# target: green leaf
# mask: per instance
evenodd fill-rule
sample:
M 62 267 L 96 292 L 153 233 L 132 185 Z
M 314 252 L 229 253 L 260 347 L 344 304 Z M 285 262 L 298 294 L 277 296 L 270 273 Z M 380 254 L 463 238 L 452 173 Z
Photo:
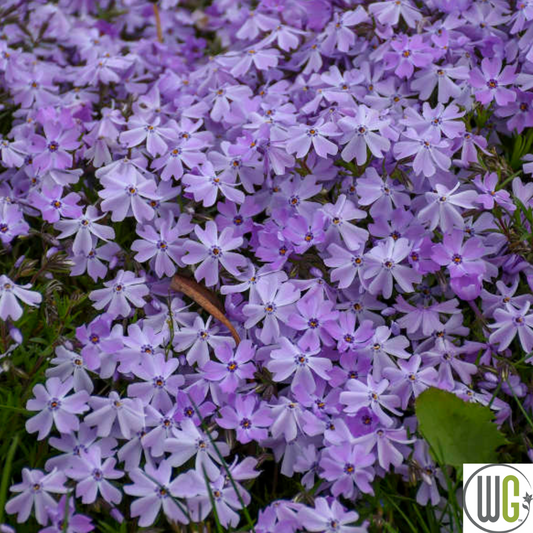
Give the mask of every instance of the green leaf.
M 473 403 L 465 402 L 452 393 L 434 388 L 430 388 L 422 393 L 416 400 L 416 412 L 419 422 L 419 430 L 428 442 L 435 458 L 440 464 L 460 467 L 465 463 L 490 463 L 497 462 L 498 455 L 496 449 L 507 442 L 504 436 L 493 422 L 494 415 L 488 407 Z

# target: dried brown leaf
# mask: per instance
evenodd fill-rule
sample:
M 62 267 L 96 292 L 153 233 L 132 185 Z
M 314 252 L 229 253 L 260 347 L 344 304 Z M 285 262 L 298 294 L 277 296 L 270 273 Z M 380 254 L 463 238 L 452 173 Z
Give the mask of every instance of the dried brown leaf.
M 186 295 L 198 304 L 212 316 L 226 326 L 229 330 L 237 345 L 240 343 L 240 338 L 235 328 L 224 314 L 224 309 L 214 293 L 210 291 L 204 286 L 192 279 L 177 274 L 172 278 L 171 287 L 173 290 L 181 292 Z

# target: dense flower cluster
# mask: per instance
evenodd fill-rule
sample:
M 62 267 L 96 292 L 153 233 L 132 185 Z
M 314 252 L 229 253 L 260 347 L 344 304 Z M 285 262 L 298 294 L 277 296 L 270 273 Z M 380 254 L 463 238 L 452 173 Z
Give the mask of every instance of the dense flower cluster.
M 200 11 L 193 2 L 162 0 L 157 7 L 145 0 L 5 1 L 0 50 L 3 117 L 12 117 L 0 142 L 0 239 L 7 250 L 35 229 L 46 235 L 46 255 L 68 253 L 71 276 L 89 277 L 95 319 L 79 326 L 75 339 L 57 347 L 44 383 L 34 387 L 26 429 L 55 450 L 44 471 L 25 469 L 5 509 L 23 523 L 33 514 L 45 533 L 64 531 L 89 532 L 95 525 L 78 510 L 102 497 L 118 520 L 124 513 L 145 527 L 165 518 L 183 524 L 204 520 L 214 508 L 221 525 L 236 527 L 251 499 L 247 486 L 262 470 L 255 453 L 259 446 L 273 455 L 283 476 L 297 477 L 304 488 L 316 488 L 314 506 L 288 500 L 276 502 L 254 517 L 256 533 L 310 531 L 361 533 L 368 529 L 348 502 L 373 492 L 373 481 L 393 470 L 410 480 L 414 463 L 420 504 L 439 505 L 446 497 L 446 484 L 417 428 L 412 401 L 430 385 L 451 391 L 466 400 L 490 406 L 501 425 L 510 417 L 509 397 L 526 395 L 526 386 L 514 375 L 511 389 L 496 370 L 513 349 L 533 350 L 533 268 L 506 232 L 512 219 L 531 229 L 526 209 L 533 205 L 533 186 L 501 163 L 502 140 L 533 126 L 533 9 L 531 3 L 502 0 L 385 0 L 380 2 L 313 0 L 212 1 Z M 12 324 L 21 318 L 23 306 L 39 306 L 42 295 L 18 275 L 17 265 L 0 278 L 0 318 Z M 171 276 L 188 274 L 215 294 L 237 337 L 188 297 L 170 288 Z M 512 195 L 502 186 L 512 181 Z M 21 342 L 12 326 L 13 343 Z

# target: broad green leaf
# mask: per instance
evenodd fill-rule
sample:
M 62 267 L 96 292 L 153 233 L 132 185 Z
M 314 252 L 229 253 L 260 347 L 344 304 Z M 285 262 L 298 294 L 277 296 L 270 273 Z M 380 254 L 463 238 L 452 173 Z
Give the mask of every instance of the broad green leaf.
M 416 400 L 416 414 L 418 418 L 420 431 L 429 444 L 436 460 L 442 464 L 460 467 L 465 463 L 490 463 L 497 462 L 498 455 L 496 449 L 507 442 L 504 436 L 493 422 L 494 415 L 488 407 L 479 404 L 466 402 L 449 392 L 434 388 L 430 388 L 422 393 Z

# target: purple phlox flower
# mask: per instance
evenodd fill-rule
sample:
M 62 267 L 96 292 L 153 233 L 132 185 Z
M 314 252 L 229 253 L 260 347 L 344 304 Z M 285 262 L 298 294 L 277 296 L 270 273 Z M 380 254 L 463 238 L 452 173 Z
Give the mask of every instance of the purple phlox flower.
M 393 419 L 383 410 L 385 409 L 401 417 L 401 412 L 395 409 L 400 405 L 400 398 L 394 394 L 387 394 L 386 392 L 389 388 L 389 380 L 383 379 L 378 382 L 371 375 L 367 375 L 367 384 L 357 380 L 351 380 L 347 382 L 345 391 L 341 392 L 340 401 L 347 406 L 343 409 L 348 413 L 355 413 L 363 407 L 369 407 L 376 415 L 384 426 L 389 427 L 393 424 Z
M 110 172 L 101 176 L 100 180 L 104 188 L 98 192 L 99 196 L 104 199 L 101 204 L 101 208 L 104 212 L 111 211 L 111 220 L 115 222 L 124 220 L 127 216 L 134 216 L 138 222 L 148 221 L 154 219 L 154 210 L 146 200 L 156 199 L 156 184 L 153 179 L 144 177 L 134 168 L 133 164 L 124 164 L 121 168 L 125 171 L 123 175 L 114 172 Z
M 300 254 L 304 253 L 311 247 L 321 243 L 324 239 L 324 216 L 320 211 L 316 211 L 312 217 L 306 217 L 299 215 L 290 218 L 287 225 L 283 231 L 282 234 L 293 243 L 296 252 Z
M 370 213 L 373 217 L 382 216 L 390 216 L 396 210 L 409 206 L 410 202 L 409 196 L 404 191 L 406 189 L 395 180 L 391 180 L 388 176 L 384 180 L 372 166 L 365 171 L 363 176 L 357 179 L 355 189 L 359 198 L 358 204 L 362 206 L 371 206 Z
M 495 310 L 509 303 L 514 307 L 520 309 L 527 302 L 533 302 L 533 298 L 530 294 L 516 295 L 519 283 L 519 278 L 517 277 L 511 285 L 507 286 L 501 279 L 496 282 L 496 287 L 499 293 L 500 294 L 494 294 L 490 293 L 484 289 L 481 293 L 481 297 L 483 302 L 483 310 L 485 316 L 493 316 Z
M 471 190 L 457 192 L 460 186 L 459 182 L 451 189 L 441 184 L 436 184 L 434 191 L 425 193 L 428 205 L 419 211 L 419 217 L 421 221 L 429 223 L 429 228 L 432 232 L 438 225 L 443 232 L 451 232 L 454 227 L 462 229 L 464 226 L 464 220 L 458 208 L 471 209 L 475 208 L 475 202 L 478 196 L 476 192 Z
M 244 193 L 237 189 L 236 176 L 228 172 L 224 172 L 217 174 L 210 161 L 206 161 L 201 166 L 199 170 L 200 174 L 188 173 L 183 176 L 182 181 L 186 186 L 185 191 L 193 195 L 195 200 L 202 203 L 203 207 L 209 207 L 215 204 L 219 193 L 225 198 L 236 203 L 240 204 L 244 201 L 245 197 Z
M 332 21 L 327 26 L 324 32 L 325 36 L 321 44 L 322 51 L 327 57 L 334 53 L 335 49 L 339 52 L 346 53 L 354 45 L 356 38 L 355 32 L 349 28 L 369 21 L 369 15 L 362 6 L 358 6 L 355 10 L 345 11 L 341 14 L 335 13 Z
M 321 497 L 314 500 L 315 509 L 304 507 L 298 511 L 298 518 L 303 527 L 308 531 L 313 532 L 322 532 L 326 531 L 330 532 L 347 533 L 366 533 L 366 527 L 354 527 L 352 524 L 358 520 L 359 516 L 355 511 L 346 511 L 344 507 L 335 499 L 330 504 L 326 498 Z
M 204 147 L 204 143 L 200 140 L 193 139 L 183 141 L 178 145 L 168 149 L 164 155 L 153 160 L 151 167 L 153 170 L 161 171 L 160 176 L 162 180 L 167 181 L 171 179 L 180 180 L 184 173 L 184 164 L 188 169 L 192 169 L 206 162 L 206 155 L 201 151 Z
M 74 385 L 74 378 L 70 377 L 62 383 L 58 377 L 53 377 L 46 380 L 46 386 L 39 384 L 33 388 L 34 399 L 27 400 L 26 409 L 30 411 L 39 411 L 39 413 L 28 420 L 25 426 L 28 433 L 38 432 L 38 440 L 44 439 L 50 432 L 53 425 L 62 433 L 67 433 L 79 430 L 79 420 L 77 415 L 81 414 L 89 410 L 87 403 L 90 395 L 84 390 L 68 395 Z
M 412 450 L 406 445 L 414 442 L 416 439 L 408 439 L 407 432 L 404 427 L 394 428 L 378 427 L 371 432 L 360 437 L 354 438 L 353 443 L 357 446 L 362 446 L 366 453 L 370 453 L 375 450 L 379 464 L 385 471 L 389 471 L 391 466 L 399 467 Z
M 336 144 L 330 141 L 327 137 L 340 135 L 335 123 L 327 122 L 320 118 L 313 126 L 303 124 L 289 128 L 289 139 L 286 145 L 287 152 L 290 154 L 296 153 L 296 158 L 303 158 L 309 151 L 312 145 L 318 156 L 325 158 L 338 152 L 338 148 Z
M 294 212 L 312 219 L 316 211 L 319 204 L 308 200 L 319 193 L 322 187 L 317 181 L 316 176 L 310 175 L 302 179 L 292 179 L 284 181 L 281 185 L 278 190 L 272 191 L 281 193 L 274 197 L 273 203 L 277 208 L 280 203 L 282 208 L 288 206 Z
M 340 495 L 350 499 L 357 495 L 359 491 L 368 494 L 374 494 L 371 483 L 374 479 L 375 473 L 373 466 L 375 462 L 376 458 L 373 454 L 366 453 L 363 447 L 349 444 L 342 446 L 331 446 L 326 448 L 320 461 L 320 467 L 324 470 L 320 476 L 329 481 L 333 482 L 331 489 L 332 494 L 336 497 Z
M 113 228 L 101 224 L 97 224 L 96 221 L 104 217 L 104 215 L 98 215 L 98 210 L 93 206 L 88 206 L 84 214 L 73 220 L 60 220 L 54 224 L 54 228 L 62 232 L 56 238 L 62 239 L 76 234 L 72 248 L 73 254 L 89 254 L 94 247 L 93 237 L 107 241 L 115 239 L 115 233 Z
M 409 129 L 403 132 L 403 136 L 411 140 L 397 142 L 394 147 L 394 154 L 399 159 L 408 158 L 415 156 L 412 163 L 413 169 L 417 175 L 422 174 L 426 177 L 430 177 L 434 175 L 438 168 L 445 171 L 449 169 L 451 165 L 450 152 L 450 142 L 444 139 L 441 139 L 440 132 L 435 129 L 427 130 L 423 136 L 414 129 Z
M 252 328 L 260 321 L 264 319 L 263 327 L 259 335 L 259 337 L 263 343 L 267 344 L 279 338 L 280 334 L 279 320 L 287 325 L 294 307 L 294 303 L 300 298 L 300 293 L 291 282 L 275 283 L 270 283 L 269 279 L 265 277 L 257 284 L 257 290 L 260 301 L 257 303 L 249 303 L 244 306 L 243 311 L 244 315 L 248 317 L 244 325 L 248 329 Z
M 430 501 L 432 505 L 438 505 L 441 499 L 439 491 L 439 485 L 446 489 L 446 482 L 445 477 L 440 468 L 438 468 L 430 456 L 428 444 L 422 440 L 417 440 L 414 446 L 414 453 L 412 459 L 415 466 L 415 471 L 420 477 L 422 482 L 417 492 L 416 501 L 421 505 L 427 505 Z
M 17 236 L 29 234 L 29 224 L 25 221 L 22 209 L 16 204 L 4 199 L 4 200 L 0 205 L 0 240 L 5 245 L 11 243 Z
M 410 344 L 408 339 L 401 335 L 393 336 L 393 330 L 386 326 L 378 326 L 375 331 L 370 341 L 362 351 L 369 354 L 373 362 L 373 374 L 376 380 L 381 379 L 384 369 L 391 367 L 395 368 L 396 366 L 390 356 L 407 360 L 412 356 L 406 349 Z
M 161 121 L 160 116 L 148 122 L 145 118 L 133 115 L 129 120 L 128 125 L 129 129 L 120 134 L 119 140 L 129 148 L 134 147 L 146 142 L 146 147 L 149 154 L 153 157 L 164 154 L 168 149 L 168 141 L 172 142 L 177 140 L 177 124 L 171 120 L 165 126 L 160 125 Z
M 420 68 L 428 66 L 433 61 L 433 55 L 431 52 L 431 47 L 426 44 L 422 35 L 417 35 L 411 36 L 403 35 L 390 43 L 391 51 L 385 53 L 384 58 L 385 64 L 387 69 L 395 68 L 394 73 L 401 78 L 411 78 L 414 72 L 415 67 Z
M 236 34 L 236 38 L 243 40 L 255 40 L 258 36 L 260 32 L 268 32 L 275 28 L 279 22 L 277 18 L 269 16 L 261 11 L 253 10 L 247 10 L 246 8 L 242 8 L 243 13 L 246 17 Z
M 407 118 L 401 121 L 401 123 L 413 128 L 423 136 L 434 131 L 439 132 L 439 139 L 443 133 L 448 139 L 453 139 L 464 134 L 465 130 L 465 126 L 463 122 L 458 119 L 464 116 L 465 112 L 459 110 L 458 106 L 451 104 L 446 107 L 442 104 L 438 104 L 433 110 L 428 102 L 424 102 L 421 116 L 415 109 L 411 108 L 406 109 L 405 113 Z
M 143 364 L 147 360 L 153 358 L 154 355 L 163 351 L 162 347 L 167 340 L 164 332 L 156 333 L 152 327 L 145 324 L 140 327 L 138 323 L 128 325 L 128 335 L 122 338 L 123 344 L 123 348 L 116 353 L 116 358 L 120 363 L 118 370 L 122 373 L 135 372 L 139 365 Z
M 461 87 L 453 80 L 467 80 L 469 76 L 469 68 L 465 65 L 460 65 L 452 66 L 431 64 L 415 74 L 415 78 L 411 83 L 411 89 L 418 92 L 418 95 L 421 100 L 428 100 L 436 87 L 438 92 L 438 102 L 444 104 L 448 102 L 451 98 L 458 98 L 461 94 Z
M 432 367 L 420 368 L 421 364 L 421 357 L 415 353 L 409 360 L 402 360 L 398 361 L 399 368 L 390 366 L 384 369 L 384 376 L 391 382 L 390 390 L 400 398 L 402 403 L 401 407 L 405 410 L 412 396 L 416 397 L 429 387 L 434 387 L 438 386 L 438 375 L 436 370 Z
M 8 139 L 0 138 L 0 157 L 4 166 L 8 168 L 17 167 L 17 168 L 23 166 L 25 161 L 25 156 L 27 149 L 26 143 L 22 141 L 9 141 Z
M 339 282 L 338 287 L 342 289 L 352 286 L 353 282 L 357 278 L 361 279 L 362 272 L 362 268 L 364 264 L 364 259 L 363 255 L 349 251 L 337 244 L 333 243 L 328 246 L 327 251 L 331 256 L 324 259 L 325 266 L 331 267 L 330 275 L 332 282 Z
M 435 244 L 432 249 L 431 258 L 437 263 L 442 266 L 446 266 L 452 279 L 467 276 L 473 278 L 479 279 L 484 275 L 486 268 L 483 257 L 487 252 L 481 241 L 475 237 L 470 238 L 463 242 L 464 235 L 462 231 L 458 230 L 454 230 L 450 233 L 446 233 L 443 238 L 443 242 Z
M 76 329 L 76 337 L 83 345 L 82 354 L 86 357 L 88 361 L 92 361 L 96 355 L 100 361 L 99 376 L 104 379 L 109 377 L 113 374 L 116 364 L 114 354 L 123 348 L 123 328 L 121 324 L 116 324 L 111 330 L 111 321 L 110 316 L 104 313 L 87 325 L 81 326 Z
M 78 457 L 72 462 L 71 467 L 67 472 L 67 476 L 77 481 L 76 488 L 76 496 L 81 497 L 81 501 L 86 504 L 94 502 L 99 494 L 108 502 L 118 504 L 122 499 L 122 492 L 107 480 L 120 479 L 124 474 L 114 468 L 116 464 L 116 459 L 109 457 L 102 462 L 101 451 L 98 446 L 92 446 L 87 451 L 82 451 Z
M 221 143 L 222 153 L 215 151 L 209 151 L 209 160 L 214 170 L 222 173 L 217 176 L 226 183 L 235 183 L 238 178 L 247 192 L 252 193 L 255 191 L 254 186 L 258 186 L 262 184 L 264 180 L 263 163 L 256 152 L 252 152 L 248 157 L 236 153 L 236 147 L 225 141 Z M 239 195 L 240 191 L 233 191 L 233 196 Z M 210 174 L 215 176 L 215 171 Z M 237 202 L 242 204 L 242 201 Z
M 166 411 L 170 410 L 173 404 L 171 396 L 175 396 L 180 387 L 184 384 L 185 380 L 183 376 L 174 374 L 179 365 L 178 359 L 173 358 L 166 361 L 163 353 L 158 353 L 150 357 L 143 357 L 141 364 L 133 369 L 134 374 L 143 380 L 145 383 L 134 383 L 128 386 L 128 396 L 140 398 L 144 404 L 150 403 L 154 408 L 162 411 Z
M 116 256 L 121 250 L 119 245 L 115 243 L 108 243 L 96 248 L 98 240 L 94 237 L 92 238 L 94 246 L 87 254 L 83 253 L 78 254 L 71 257 L 73 264 L 70 274 L 72 276 L 81 276 L 87 271 L 88 275 L 96 282 L 100 279 L 104 279 L 108 272 L 108 268 L 102 261 L 106 261 L 111 263 L 111 269 L 116 263 Z
M 516 129 L 517 133 L 521 134 L 525 129 L 533 126 L 533 95 L 529 92 L 518 92 L 516 100 L 508 105 L 499 107 L 495 111 L 495 115 L 499 117 L 509 117 L 507 124 L 507 129 L 511 131 Z
M 42 296 L 39 292 L 28 290 L 33 286 L 29 283 L 24 285 L 18 285 L 13 282 L 6 275 L 0 275 L 0 318 L 3 320 L 10 318 L 16 321 L 23 315 L 23 309 L 19 302 L 19 300 L 32 307 L 38 307 L 42 301 Z
M 75 393 L 84 390 L 90 394 L 94 391 L 94 386 L 88 371 L 93 371 L 99 367 L 100 363 L 97 354 L 89 352 L 79 354 L 63 346 L 58 346 L 55 351 L 56 357 L 49 362 L 55 366 L 48 368 L 46 372 L 46 377 L 56 377 L 64 381 L 71 376 L 74 378 L 73 385 Z
M 145 303 L 143 297 L 149 295 L 149 290 L 145 283 L 145 277 L 136 278 L 134 273 L 129 271 L 119 270 L 114 280 L 103 283 L 106 288 L 92 291 L 89 295 L 90 299 L 94 302 L 93 306 L 99 310 L 106 308 L 106 312 L 114 318 L 121 317 L 127 317 L 131 311 L 131 304 L 138 308 L 144 307 Z
M 179 423 L 176 419 L 176 414 L 178 410 L 178 405 L 173 405 L 169 410 L 157 410 L 151 405 L 145 406 L 146 428 L 141 437 L 141 445 L 144 450 L 148 449 L 151 456 L 155 457 L 159 457 L 163 456 L 165 443 L 166 439 L 171 437 L 174 428 L 179 428 Z
M 216 420 L 219 425 L 226 429 L 232 429 L 236 430 L 236 437 L 239 442 L 243 444 L 253 441 L 260 442 L 264 440 L 268 437 L 268 429 L 272 422 L 272 418 L 270 414 L 270 410 L 263 402 L 258 402 L 257 397 L 251 394 L 246 396 L 240 394 L 235 397 L 233 405 L 226 405 L 221 408 L 220 413 L 221 417 Z
M 338 388 L 338 387 L 345 388 L 345 384 L 350 380 L 360 380 L 358 379 L 366 380 L 367 375 L 371 370 L 372 363 L 371 358 L 365 356 L 359 352 L 348 351 L 342 354 L 340 358 L 338 366 L 334 366 L 329 373 L 330 377 L 329 384 L 331 387 Z
M 205 323 L 201 317 L 196 317 L 192 326 L 183 328 L 174 334 L 174 344 L 176 351 L 182 352 L 188 349 L 187 356 L 187 361 L 189 365 L 193 365 L 196 361 L 201 368 L 209 359 L 209 346 L 214 348 L 227 343 L 234 345 L 233 339 L 227 336 L 217 335 L 218 328 L 210 328 L 211 320 L 210 316 Z
M 33 508 L 38 523 L 45 526 L 49 521 L 48 509 L 56 509 L 57 503 L 50 493 L 66 494 L 69 490 L 64 485 L 66 478 L 64 473 L 55 469 L 51 473 L 45 474 L 39 470 L 30 470 L 25 467 L 22 471 L 22 482 L 11 486 L 10 491 L 20 493 L 7 502 L 5 509 L 8 514 L 17 514 L 17 523 L 27 523 Z
M 501 352 L 507 348 L 518 333 L 520 343 L 524 351 L 530 353 L 533 349 L 533 314 L 529 313 L 531 302 L 527 301 L 518 309 L 509 303 L 505 303 L 505 309 L 499 308 L 494 311 L 494 318 L 496 322 L 493 324 L 488 324 L 490 328 L 496 330 L 491 333 L 489 339 L 489 343 L 498 343 L 498 351 Z
M 74 499 L 62 496 L 55 507 L 47 507 L 46 510 L 50 518 L 51 525 L 41 530 L 40 533 L 61 533 L 66 531 L 66 533 L 88 533 L 96 527 L 92 524 L 92 519 L 84 515 L 79 514 L 75 514 L 75 508 Z M 65 523 L 67 526 L 65 530 Z
M 262 45 L 268 45 L 274 42 L 276 42 L 279 48 L 287 52 L 298 47 L 300 43 L 299 36 L 306 35 L 306 32 L 290 26 L 282 24 L 277 24 L 270 32 L 260 43 Z
M 473 182 L 482 194 L 477 197 L 476 202 L 480 204 L 487 210 L 493 209 L 494 205 L 500 205 L 512 213 L 516 208 L 515 204 L 512 201 L 509 192 L 502 190 L 496 190 L 498 182 L 498 177 L 496 173 L 488 173 L 482 178 L 480 175 L 476 176 Z
M 170 453 L 167 459 L 171 466 L 181 466 L 191 458 L 195 456 L 195 465 L 197 472 L 204 472 L 204 468 L 208 478 L 212 480 L 216 479 L 220 472 L 218 464 L 222 463 L 219 454 L 224 457 L 230 452 L 228 446 L 225 442 L 218 441 L 215 443 L 218 450 L 218 454 L 211 440 L 216 441 L 218 435 L 216 431 L 212 431 L 209 436 L 205 434 L 199 429 L 195 425 L 190 419 L 185 419 L 181 421 L 181 429 L 174 429 L 173 436 L 165 441 L 165 450 Z
M 469 163 L 476 163 L 478 160 L 478 149 L 486 155 L 491 155 L 486 149 L 488 144 L 486 139 L 481 135 L 476 135 L 469 131 L 465 131 L 463 135 L 455 139 L 452 149 L 452 153 L 457 152 L 460 148 L 461 152 L 460 159 L 453 159 L 454 164 L 465 167 L 469 167 Z
M 261 300 L 257 287 L 260 280 L 264 278 L 268 279 L 268 283 L 278 285 L 288 280 L 287 274 L 283 271 L 272 271 L 267 265 L 258 269 L 251 263 L 249 263 L 248 271 L 243 273 L 235 277 L 242 282 L 234 285 L 223 285 L 221 288 L 221 293 L 225 295 L 249 291 L 249 303 L 259 303 Z
M 356 318 L 354 313 L 348 312 L 341 312 L 338 318 L 338 325 L 333 335 L 334 339 L 337 340 L 337 348 L 340 352 L 353 351 L 358 351 L 367 345 L 374 333 L 374 327 L 372 322 L 368 320 L 363 320 L 360 325 L 356 328 Z
M 184 246 L 184 250 L 189 253 L 182 258 L 183 263 L 190 265 L 200 263 L 195 272 L 195 277 L 197 281 L 204 279 L 207 286 L 212 286 L 218 283 L 219 277 L 219 263 L 229 272 L 234 275 L 239 275 L 238 267 L 246 267 L 246 261 L 243 256 L 231 251 L 240 247 L 243 241 L 242 237 L 234 236 L 233 228 L 225 227 L 218 236 L 217 224 L 213 221 L 208 221 L 204 230 L 199 225 L 195 226 L 195 233 L 199 241 L 187 240 Z
M 386 305 L 375 297 L 363 289 L 363 286 L 357 281 L 353 287 L 345 290 L 346 300 L 338 305 L 338 309 L 343 310 L 348 310 L 354 314 L 356 322 L 360 323 L 365 320 L 370 320 L 375 325 L 383 325 L 385 321 L 380 312 L 385 309 Z M 373 312 L 378 310 L 379 313 Z
M 247 340 L 242 340 L 234 352 L 231 345 L 225 343 L 219 346 L 215 350 L 215 355 L 221 362 L 209 360 L 200 368 L 208 380 L 218 382 L 222 391 L 226 393 L 233 393 L 244 380 L 253 378 L 255 370 L 255 364 L 251 362 L 255 355 L 255 348 L 251 341 Z
M 65 453 L 55 456 L 48 460 L 45 465 L 46 470 L 50 471 L 57 467 L 59 470 L 68 470 L 73 460 L 80 455 L 81 452 L 88 449 L 92 446 L 99 446 L 101 450 L 101 454 L 103 458 L 115 455 L 116 439 L 109 437 L 102 439 L 98 439 L 94 428 L 90 428 L 82 422 L 78 432 L 63 433 L 60 438 L 54 437 L 49 437 L 49 444 L 54 448 Z
M 110 435 L 114 425 L 118 432 L 118 435 L 125 439 L 129 439 L 135 433 L 142 430 L 144 426 L 144 412 L 142 400 L 138 399 L 121 398 L 117 392 L 113 391 L 106 397 L 91 397 L 89 403 L 93 411 L 89 414 L 85 416 L 84 422 L 90 427 L 97 426 L 97 435 L 101 437 L 106 437 Z
M 172 481 L 172 468 L 167 461 L 162 461 L 157 467 L 148 463 L 144 466 L 144 470 L 138 468 L 128 473 L 133 485 L 124 485 L 124 492 L 129 495 L 139 497 L 132 502 L 130 511 L 132 517 L 139 517 L 139 526 L 146 527 L 153 524 L 162 508 L 166 517 L 173 522 L 185 524 L 189 521 L 183 511 L 187 507 L 184 503 L 176 499 L 174 488 L 186 482 L 186 475 L 181 475 Z
M 213 104 L 210 112 L 210 116 L 213 121 L 218 122 L 227 117 L 231 110 L 230 101 L 243 105 L 252 95 L 251 89 L 245 85 L 226 85 L 221 86 L 217 89 L 212 89 Z M 246 53 L 243 59 L 251 59 L 252 54 Z
M 326 380 L 330 379 L 328 373 L 332 368 L 332 364 L 330 360 L 324 357 L 316 357 L 320 350 L 319 345 L 310 351 L 309 345 L 306 350 L 300 342 L 296 345 L 292 343 L 289 339 L 282 337 L 279 341 L 279 349 L 273 350 L 270 354 L 271 359 L 266 366 L 274 375 L 273 380 L 280 382 L 286 380 L 294 374 L 291 381 L 291 390 L 295 390 L 296 387 L 300 385 L 307 391 L 312 392 L 316 390 L 316 383 L 313 373 Z
M 216 225 L 222 230 L 228 227 L 232 227 L 234 231 L 234 236 L 242 236 L 252 231 L 254 226 L 253 217 L 261 211 L 261 206 L 257 204 L 252 196 L 247 196 L 241 205 L 237 205 L 231 201 L 221 202 L 217 203 L 217 209 L 218 213 L 215 219 Z
M 356 207 L 344 194 L 339 196 L 335 204 L 326 204 L 322 209 L 329 223 L 326 229 L 326 242 L 334 239 L 340 242 L 339 235 L 349 250 L 356 250 L 367 241 L 369 232 L 349 222 L 352 220 L 359 220 L 366 217 L 366 213 Z
M 470 384 L 472 380 L 472 376 L 477 373 L 478 369 L 476 365 L 467 362 L 459 357 L 465 351 L 448 341 L 444 341 L 433 348 L 433 349 L 422 354 L 422 362 L 427 365 L 434 367 L 438 366 L 438 379 L 439 387 L 448 390 L 453 390 L 455 383 L 453 375 L 454 370 L 464 384 Z
M 410 28 L 414 28 L 422 16 L 418 9 L 408 0 L 385 0 L 387 1 L 373 3 L 369 7 L 370 14 L 375 17 L 380 24 L 388 26 L 396 26 L 398 23 L 401 16 Z
M 502 69 L 502 60 L 496 57 L 492 58 L 485 57 L 481 63 L 481 69 L 475 67 L 470 73 L 470 83 L 474 89 L 475 96 L 478 101 L 485 105 L 490 103 L 494 98 L 499 106 L 504 106 L 516 100 L 516 92 L 505 87 L 515 82 L 516 78 L 516 66 L 512 65 L 507 65 Z
M 278 501 L 263 510 L 259 511 L 257 524 L 255 525 L 256 533 L 275 533 L 282 530 L 288 533 L 295 533 L 299 527 L 299 521 L 297 518 L 296 512 L 286 506 L 291 505 L 296 506 L 292 502 Z
M 346 161 L 352 161 L 355 157 L 358 165 L 364 165 L 367 160 L 367 147 L 376 158 L 383 158 L 383 152 L 387 152 L 390 148 L 390 141 L 381 134 L 382 130 L 389 122 L 381 120 L 379 112 L 364 105 L 359 105 L 356 110 L 354 117 L 348 116 L 341 119 L 338 124 L 344 133 L 340 141 L 343 144 L 347 143 L 341 154 L 342 158 Z M 380 134 L 373 133 L 378 130 Z
M 370 250 L 365 256 L 366 262 L 366 266 L 363 272 L 363 278 L 370 294 L 381 294 L 386 298 L 390 298 L 393 290 L 393 280 L 396 281 L 400 288 L 406 292 L 414 292 L 413 283 L 420 283 L 422 276 L 410 267 L 400 264 L 409 254 L 411 249 L 408 239 L 404 238 L 396 239 L 390 237 Z
M 394 306 L 397 311 L 406 314 L 397 320 L 399 326 L 406 329 L 408 334 L 414 334 L 421 331 L 424 336 L 430 335 L 436 331 L 440 331 L 442 327 L 440 316 L 441 313 L 450 314 L 460 312 L 457 308 L 458 300 L 454 299 L 440 303 L 423 300 L 415 305 L 413 305 L 406 301 L 403 296 L 399 295 Z
M 215 404 L 210 401 L 205 401 L 209 392 L 209 388 L 202 385 L 201 383 L 197 382 L 198 383 L 188 388 L 186 392 L 181 390 L 176 394 L 176 412 L 174 419 L 179 422 L 185 419 L 191 419 L 196 426 L 200 426 L 203 420 L 209 417 L 215 412 L 216 408 Z
M 328 85 L 328 87 L 320 89 L 313 100 L 307 103 L 303 108 L 304 112 L 310 111 L 315 112 L 318 105 L 323 98 L 331 102 L 336 102 L 348 105 L 352 104 L 354 100 L 354 92 L 364 79 L 362 73 L 356 70 L 348 70 L 342 73 L 337 66 L 332 66 L 328 71 L 320 75 L 319 78 L 313 78 Z
M 283 230 L 286 226 L 290 214 L 285 210 L 279 213 L 280 218 L 275 221 L 270 221 L 258 232 L 258 245 L 255 251 L 256 258 L 263 262 L 269 263 L 268 269 L 276 271 L 281 269 L 294 251 L 292 244 L 283 234 Z
M 236 78 L 240 78 L 251 70 L 252 66 L 261 71 L 268 70 L 274 68 L 278 65 L 279 51 L 273 48 L 266 48 L 266 42 L 264 40 L 251 47 L 240 51 L 228 52 L 224 55 L 223 62 L 229 67 L 231 67 L 230 74 Z M 215 119 L 211 114 L 211 118 Z
M 45 137 L 38 135 L 33 135 L 30 140 L 31 144 L 28 149 L 34 154 L 32 159 L 35 170 L 42 172 L 52 169 L 66 169 L 72 167 L 73 157 L 69 152 L 79 147 L 79 131 L 75 128 L 71 117 L 64 122 L 54 121 L 46 121 L 43 126 Z
M 181 261 L 184 241 L 186 240 L 179 237 L 189 234 L 193 227 L 190 215 L 184 214 L 179 217 L 176 226 L 172 216 L 156 219 L 155 223 L 155 227 L 150 225 L 138 226 L 137 233 L 141 238 L 132 243 L 131 249 L 136 252 L 135 260 L 139 262 L 144 262 L 150 259 L 150 264 L 155 271 L 158 277 L 171 276 L 176 272 L 176 263 L 180 266 L 184 266 Z
M 286 442 L 289 443 L 295 440 L 299 433 L 305 433 L 304 426 L 312 419 L 316 418 L 313 414 L 306 410 L 297 402 L 285 396 L 281 396 L 276 403 L 270 405 L 271 413 L 273 420 L 270 430 L 274 439 L 278 439 L 282 435 Z
M 396 240 L 402 237 L 409 239 L 411 243 L 416 243 L 426 233 L 424 228 L 410 210 L 406 210 L 400 208 L 394 210 L 389 217 L 382 216 L 376 217 L 376 222 L 369 224 L 368 227 L 371 235 L 375 237 L 385 238 L 390 237 Z M 408 255 L 410 259 L 411 254 Z
M 318 349 L 322 343 L 328 346 L 334 345 L 332 335 L 336 333 L 338 328 L 336 322 L 339 312 L 333 309 L 334 303 L 324 299 L 323 292 L 310 291 L 296 303 L 296 308 L 298 312 L 291 315 L 289 320 L 289 324 L 291 328 L 304 332 L 298 343 L 303 349 Z
M 72 218 L 79 218 L 82 214 L 82 208 L 76 204 L 81 198 L 78 193 L 72 192 L 63 197 L 63 187 L 60 185 L 56 185 L 51 188 L 43 188 L 40 193 L 34 191 L 32 195 L 31 192 L 28 199 L 31 202 L 32 206 L 40 210 L 42 214 L 43 219 L 50 223 L 57 222 L 61 217 Z
M 213 502 L 221 525 L 225 527 L 236 527 L 241 519 L 237 511 L 243 508 L 240 501 L 245 499 L 246 492 L 240 487 L 238 496 L 232 485 L 226 483 L 226 477 L 220 474 L 212 480 L 206 481 L 203 472 L 191 470 L 186 474 L 188 475 L 187 482 L 180 487 L 179 492 L 180 496 L 187 496 L 188 509 L 192 520 L 196 522 L 204 520 L 212 509 L 211 499 Z M 191 492 L 196 495 L 188 497 Z

